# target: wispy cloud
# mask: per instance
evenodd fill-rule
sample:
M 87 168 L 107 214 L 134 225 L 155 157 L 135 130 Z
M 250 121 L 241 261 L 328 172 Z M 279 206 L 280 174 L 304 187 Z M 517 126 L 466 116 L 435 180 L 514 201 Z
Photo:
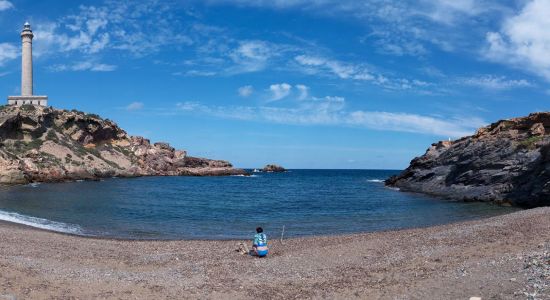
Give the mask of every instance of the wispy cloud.
M 18 47 L 8 43 L 0 43 L 0 66 L 4 65 L 8 61 L 16 59 L 19 55 L 20 51 L 19 51 Z
M 63 64 L 52 65 L 49 69 L 54 72 L 69 71 L 83 71 L 104 72 L 109 72 L 117 70 L 117 65 L 112 65 L 100 63 L 97 63 L 89 61 L 79 62 L 71 65 Z
M 299 55 L 294 58 L 298 65 L 302 67 L 300 70 L 306 73 L 313 74 L 324 74 L 336 76 L 341 79 L 361 81 L 365 81 L 382 87 L 391 90 L 402 90 L 421 89 L 431 85 L 431 83 L 416 79 L 398 78 L 390 77 L 374 71 L 368 66 L 364 64 L 353 64 L 340 61 L 319 56 L 305 55 Z
M 144 105 L 142 102 L 133 102 L 131 103 L 124 108 L 128 111 L 134 111 L 143 109 Z
M 298 100 L 304 100 L 308 98 L 309 94 L 309 87 L 306 86 L 302 84 L 299 84 L 295 86 L 299 93 Z
M 4 0 L 0 0 L 0 11 L 4 11 L 10 9 L 14 7 L 12 3 L 10 1 Z
M 550 2 L 543 0 L 533 0 L 527 2 L 520 13 L 507 19 L 499 32 L 489 32 L 486 37 L 488 45 L 484 52 L 485 57 L 493 61 L 499 62 L 532 72 L 550 81 L 550 43 L 550 20 L 547 15 L 550 15 Z
M 345 0 L 302 0 L 282 1 L 254 0 L 207 0 L 211 4 L 233 4 L 239 6 L 271 8 L 277 10 L 297 10 L 318 15 L 343 19 L 353 18 L 367 26 L 372 31 L 368 38 L 373 39 L 378 51 L 393 55 L 410 55 L 414 56 L 423 55 L 428 51 L 428 46 L 434 46 L 446 51 L 453 51 L 461 48 L 456 46 L 465 43 L 464 32 L 455 30 L 455 27 L 466 24 L 473 24 L 472 28 L 481 27 L 485 23 L 478 20 L 480 15 L 501 14 L 508 10 L 499 0 L 439 0 L 397 1 L 377 0 L 367 1 Z
M 516 88 L 520 88 L 531 87 L 534 85 L 526 79 L 509 79 L 505 76 L 485 75 L 473 77 L 465 78 L 461 78 L 457 81 L 460 84 L 478 87 L 494 90 L 506 90 Z
M 352 111 L 346 109 L 346 103 L 344 97 L 312 98 L 306 101 L 300 101 L 298 106 L 294 107 L 252 106 L 211 106 L 202 104 L 198 102 L 183 102 L 176 105 L 177 109 L 182 113 L 202 114 L 208 116 L 219 118 L 295 125 L 314 126 L 313 125 L 355 127 L 379 130 L 416 133 L 448 137 L 458 137 L 474 133 L 476 128 L 485 124 L 482 119 L 471 117 L 467 118 L 459 117 L 446 118 L 399 112 L 369 111 L 356 110 Z M 170 114 L 177 113 L 171 110 Z
M 283 83 L 279 84 L 272 84 L 269 88 L 270 93 L 271 91 L 271 96 L 270 100 L 272 101 L 276 101 L 282 99 L 286 97 L 290 94 L 292 86 L 287 83 Z
M 240 87 L 237 91 L 239 95 L 239 96 L 244 97 L 248 97 L 252 95 L 254 91 L 253 87 L 251 85 L 248 85 Z
M 176 48 L 194 43 L 189 37 L 178 30 L 184 27 L 171 4 L 153 0 L 134 2 L 106 1 L 103 5 L 93 6 L 80 5 L 78 13 L 65 16 L 53 21 L 47 21 L 33 24 L 35 36 L 35 55 L 40 56 L 62 53 L 69 59 L 81 60 L 83 55 L 88 59 L 99 60 L 105 51 L 120 51 L 121 55 L 140 57 L 159 52 L 166 45 Z M 112 69 L 106 65 L 87 68 L 75 68 L 79 70 L 104 71 Z M 74 70 L 74 67 L 60 68 L 66 70 Z M 77 65 L 76 61 L 73 65 Z

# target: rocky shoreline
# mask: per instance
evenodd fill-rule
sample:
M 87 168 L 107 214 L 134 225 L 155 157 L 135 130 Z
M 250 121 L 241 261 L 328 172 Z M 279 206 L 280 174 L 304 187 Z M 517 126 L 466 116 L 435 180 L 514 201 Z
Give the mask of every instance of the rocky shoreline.
M 0 299 L 59 299 L 178 299 L 182 298 L 225 299 L 371 299 L 468 299 L 475 296 L 484 299 L 547 299 L 550 295 L 550 208 L 537 208 L 485 219 L 423 228 L 348 235 L 285 239 L 283 244 L 275 238 L 270 239 L 270 253 L 267 258 L 259 259 L 238 254 L 235 250 L 239 241 L 134 241 L 88 238 L 61 234 L 0 222 Z
M 94 180 L 110 177 L 169 176 L 218 176 L 247 174 L 245 170 L 234 168 L 229 162 L 188 156 L 186 151 L 175 149 L 166 143 L 153 143 L 142 137 L 130 136 L 115 123 L 93 114 L 88 114 L 74 110 L 70 111 L 38 106 L 25 105 L 20 107 L 12 106 L 0 106 L 0 184 L 23 184 L 33 182 L 55 182 L 79 180 Z
M 526 117 L 498 121 L 488 126 L 479 129 L 474 135 L 461 138 L 455 141 L 443 141 L 433 144 L 423 155 L 412 160 L 409 167 L 401 173 L 386 180 L 386 185 L 399 188 L 403 191 L 419 192 L 436 196 L 467 201 L 484 201 L 529 208 L 550 205 L 550 112 L 532 114 Z

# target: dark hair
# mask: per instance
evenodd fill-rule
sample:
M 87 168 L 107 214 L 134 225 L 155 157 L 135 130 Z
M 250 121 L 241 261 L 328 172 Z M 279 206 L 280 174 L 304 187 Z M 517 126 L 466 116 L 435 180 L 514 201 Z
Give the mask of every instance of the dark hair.
M 257 233 L 262 233 L 263 231 L 262 227 L 257 227 L 256 230 Z

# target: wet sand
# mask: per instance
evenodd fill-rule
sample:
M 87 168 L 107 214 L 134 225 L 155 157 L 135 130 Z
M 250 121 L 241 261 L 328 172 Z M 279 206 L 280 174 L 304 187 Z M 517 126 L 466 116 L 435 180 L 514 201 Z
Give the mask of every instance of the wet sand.
M 489 299 L 525 299 L 534 294 L 536 299 L 550 299 L 550 207 L 522 211 L 492 218 L 424 228 L 338 236 L 316 237 L 285 240 L 282 245 L 277 239 L 270 239 L 270 256 L 261 259 L 240 255 L 235 251 L 238 241 L 128 241 L 88 238 L 59 234 L 8 223 L 0 223 L 0 299 L 170 299 L 193 298 L 271 299 L 318 298 L 341 299 L 468 299 L 473 296 Z

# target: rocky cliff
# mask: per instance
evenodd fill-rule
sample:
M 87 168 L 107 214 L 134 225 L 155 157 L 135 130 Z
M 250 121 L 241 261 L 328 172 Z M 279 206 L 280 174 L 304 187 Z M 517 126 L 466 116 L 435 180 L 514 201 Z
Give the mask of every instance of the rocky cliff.
M 470 201 L 487 201 L 503 204 L 507 203 L 523 207 L 550 206 L 550 113 L 535 113 L 526 117 L 502 120 L 480 129 L 473 135 L 450 142 L 445 141 L 434 144 L 423 155 L 412 160 L 410 166 L 400 174 L 385 181 L 388 186 L 398 187 L 403 191 L 419 192 L 449 198 Z
M 176 150 L 166 143 L 151 144 L 146 138 L 130 136 L 112 121 L 103 119 L 96 115 L 75 111 L 69 111 L 43 107 L 26 105 L 21 107 L 7 106 L 0 107 L 0 183 L 8 183 L 51 182 L 84 179 L 96 179 L 105 177 L 168 176 L 179 176 L 183 175 L 198 176 L 246 174 L 243 170 L 233 168 L 229 162 L 188 156 L 186 151 Z

